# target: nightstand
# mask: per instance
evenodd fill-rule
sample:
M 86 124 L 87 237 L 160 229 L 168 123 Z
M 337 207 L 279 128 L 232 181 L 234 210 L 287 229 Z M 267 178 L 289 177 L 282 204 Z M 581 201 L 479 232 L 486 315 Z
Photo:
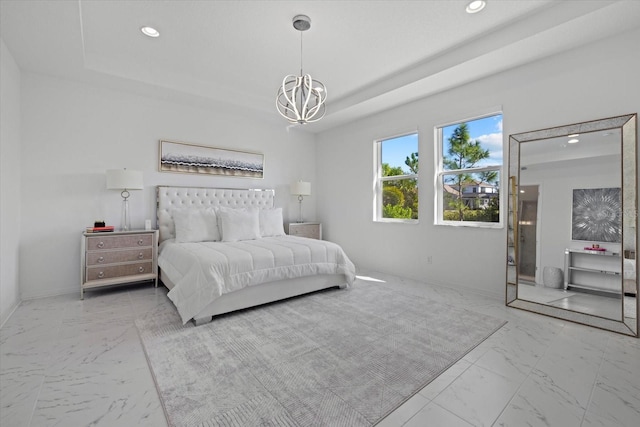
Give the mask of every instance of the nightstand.
M 124 232 L 82 233 L 81 242 L 81 299 L 83 299 L 84 291 L 101 287 L 146 281 L 154 281 L 157 288 L 157 260 L 158 230 L 137 230 Z
M 294 236 L 311 238 L 322 240 L 322 224 L 314 222 L 305 222 L 301 223 L 289 223 L 289 235 Z

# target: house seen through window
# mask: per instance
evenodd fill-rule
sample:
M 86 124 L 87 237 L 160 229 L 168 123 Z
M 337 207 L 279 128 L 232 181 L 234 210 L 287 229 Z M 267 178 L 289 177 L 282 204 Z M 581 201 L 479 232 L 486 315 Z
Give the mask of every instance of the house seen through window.
M 413 133 L 386 139 L 375 141 L 376 172 L 374 220 L 381 221 L 414 222 L 418 220 L 418 133 Z
M 503 160 L 502 114 L 495 114 L 490 116 L 453 124 L 437 128 L 438 147 L 437 170 L 437 202 L 436 222 L 442 224 L 487 225 L 501 223 L 500 204 L 500 172 Z

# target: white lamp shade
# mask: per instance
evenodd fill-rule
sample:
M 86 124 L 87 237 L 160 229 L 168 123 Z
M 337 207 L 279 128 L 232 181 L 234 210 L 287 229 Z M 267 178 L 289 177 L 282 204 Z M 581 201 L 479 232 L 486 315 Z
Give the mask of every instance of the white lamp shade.
M 106 173 L 107 189 L 122 190 L 126 189 L 129 190 L 143 190 L 143 175 L 141 171 L 137 171 L 125 169 L 116 169 L 114 170 L 107 170 Z
M 307 196 L 311 195 L 311 186 L 310 182 L 298 181 L 291 185 L 291 193 L 294 195 L 298 195 Z

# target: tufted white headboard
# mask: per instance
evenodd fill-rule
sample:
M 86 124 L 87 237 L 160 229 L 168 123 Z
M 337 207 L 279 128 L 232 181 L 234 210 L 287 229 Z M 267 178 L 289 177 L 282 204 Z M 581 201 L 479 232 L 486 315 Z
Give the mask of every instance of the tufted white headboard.
M 274 204 L 274 190 L 252 189 L 225 189 L 157 186 L 156 190 L 157 200 L 157 223 L 159 231 L 159 242 L 175 237 L 175 229 L 172 214 L 173 209 L 187 207 L 215 207 L 219 206 L 236 208 L 249 207 L 272 208 Z

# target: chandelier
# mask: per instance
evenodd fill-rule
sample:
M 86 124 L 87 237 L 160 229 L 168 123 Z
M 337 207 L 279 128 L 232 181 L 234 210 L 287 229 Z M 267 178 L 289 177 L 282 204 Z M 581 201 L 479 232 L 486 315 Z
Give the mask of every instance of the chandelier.
M 277 109 L 280 114 L 291 123 L 296 123 L 303 124 L 315 122 L 321 119 L 325 114 L 326 110 L 325 103 L 327 95 L 326 87 L 319 81 L 315 80 L 308 74 L 303 74 L 302 67 L 302 32 L 308 30 L 311 25 L 311 21 L 309 17 L 305 15 L 298 15 L 293 18 L 293 27 L 300 32 L 301 57 L 300 76 L 288 75 L 283 79 L 282 84 L 277 93 L 276 102 Z

